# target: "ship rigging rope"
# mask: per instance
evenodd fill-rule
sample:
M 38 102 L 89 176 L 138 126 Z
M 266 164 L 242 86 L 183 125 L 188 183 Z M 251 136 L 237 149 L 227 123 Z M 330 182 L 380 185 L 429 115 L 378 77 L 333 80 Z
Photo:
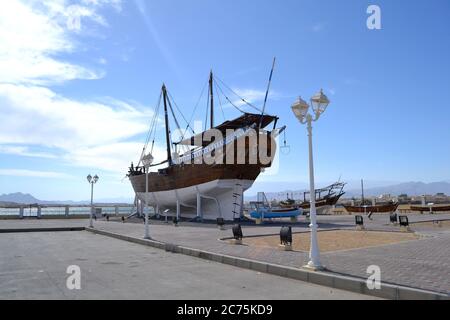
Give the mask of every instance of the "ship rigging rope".
M 214 75 L 215 80 L 216 79 L 229 90 L 235 95 L 243 102 L 249 106 L 253 108 L 259 112 L 265 113 L 262 110 L 254 105 L 247 101 L 238 94 L 221 80 L 221 79 Z M 228 99 L 226 100 L 230 100 L 225 96 L 227 95 L 223 95 Z M 222 93 L 224 92 L 221 89 Z
M 194 130 L 193 129 L 190 125 L 190 122 L 187 121 L 177 104 L 175 100 L 172 96 L 168 90 L 167 92 L 170 98 L 174 104 L 177 110 L 181 115 L 183 119 L 187 125 L 186 129 L 191 129 L 192 133 L 195 134 Z M 180 130 L 181 132 L 181 129 Z
M 154 116 L 153 122 L 152 125 L 153 129 L 152 136 L 152 144 L 150 152 L 151 155 L 153 152 L 154 147 L 156 132 L 156 124 L 158 120 L 159 112 L 161 103 L 162 95 L 162 91 L 161 93 L 158 102 L 158 104 L 156 112 Z
M 245 112 L 235 105 L 224 93 L 221 87 L 218 84 L 218 87 L 220 91 L 227 101 L 235 108 L 242 113 L 246 113 Z
M 149 130 L 147 134 L 145 142 L 140 158 L 138 162 L 138 167 L 142 161 L 142 159 L 144 155 L 149 142 L 153 135 L 153 140 L 151 150 L 150 154 L 151 152 L 152 154 L 153 149 L 156 130 L 155 131 L 156 126 L 156 122 L 158 117 L 160 107 L 162 96 L 162 91 L 159 96 L 157 104 L 151 122 Z
M 224 92 L 222 88 L 219 84 L 218 81 L 235 95 L 239 98 L 242 102 L 251 107 L 259 112 L 262 112 L 262 110 L 244 99 L 227 85 L 221 79 L 216 76 L 213 77 L 214 82 L 214 86 L 215 86 L 221 109 L 224 120 L 225 122 L 225 116 L 221 99 L 219 93 L 220 92 L 231 105 L 241 113 L 245 114 L 245 112 L 241 109 L 234 103 L 231 100 Z M 204 94 L 205 89 L 208 83 L 208 79 L 204 85 L 201 92 L 190 118 L 188 122 L 185 120 L 188 124 L 184 131 L 182 136 L 181 141 L 184 139 L 189 128 L 192 130 L 193 134 L 196 132 L 189 126 L 192 121 L 199 104 Z M 207 108 L 205 126 L 206 131 L 206 125 L 209 113 L 209 97 L 207 100 Z M 209 93 L 209 88 L 208 91 Z
M 218 97 L 219 103 L 221 110 L 224 122 L 226 121 L 226 120 L 222 104 L 221 99 L 219 94 L 217 95 Z M 217 93 L 219 91 L 218 88 L 217 82 L 215 81 L 214 80 L 214 85 Z
M 151 138 L 154 130 L 155 124 L 159 111 L 162 95 L 162 93 L 160 93 L 159 97 L 158 102 L 155 109 L 151 122 L 149 131 L 147 135 L 145 145 L 147 145 Z
M 208 80 L 207 80 L 204 85 L 201 92 L 196 104 L 192 113 L 190 119 L 188 123 L 188 126 L 192 121 L 194 116 L 197 108 L 200 103 L 201 99 L 202 98 L 206 87 L 208 83 Z M 186 127 L 184 132 L 182 136 L 182 140 L 184 139 L 187 132 L 188 127 Z M 195 132 L 193 129 L 193 134 L 195 134 Z
M 195 136 L 195 131 L 190 125 L 192 121 L 198 106 L 203 96 L 206 87 L 209 81 L 206 81 L 192 113 L 190 117 L 189 121 L 187 121 L 171 94 L 167 91 L 169 99 L 168 100 L 170 109 L 178 129 L 182 131 L 174 112 L 170 99 L 173 102 L 177 110 L 181 115 L 183 119 L 187 124 L 180 141 L 184 140 L 184 139 L 189 128 Z M 224 92 L 218 81 L 242 101 L 243 103 L 264 114 L 262 110 L 254 105 L 243 98 L 220 79 L 215 75 L 212 80 L 218 80 L 214 81 L 214 85 L 216 92 L 220 92 L 231 105 L 241 113 L 245 114 L 245 112 L 234 103 L 231 100 Z M 207 125 L 210 106 L 210 101 L 209 97 L 210 93 L 210 88 L 208 88 L 208 94 L 207 105 L 205 123 L 205 131 Z M 225 122 L 225 116 L 221 99 L 219 94 L 217 94 L 219 101 L 219 103 L 224 120 Z M 143 154 L 150 139 L 150 134 L 154 131 L 151 129 L 147 138 L 145 147 L 143 148 Z M 152 126 L 153 128 L 157 122 L 152 120 Z M 161 94 L 160 96 L 158 106 L 158 112 L 161 99 Z M 152 150 L 153 150 L 154 141 L 153 139 Z
M 167 99 L 172 116 L 173 117 L 178 130 L 181 132 L 181 128 L 178 121 L 176 117 L 172 106 L 171 99 Z M 170 94 L 169 95 L 170 97 Z

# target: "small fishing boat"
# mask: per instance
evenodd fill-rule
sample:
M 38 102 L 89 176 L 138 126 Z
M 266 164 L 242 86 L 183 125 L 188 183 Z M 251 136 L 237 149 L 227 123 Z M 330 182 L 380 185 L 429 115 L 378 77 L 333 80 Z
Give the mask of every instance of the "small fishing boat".
M 426 206 L 411 206 L 410 209 L 412 211 L 420 211 L 421 213 L 426 212 L 437 212 L 450 211 L 450 205 L 430 205 Z
M 264 193 L 260 192 L 258 195 L 258 201 L 250 201 L 250 217 L 254 219 L 259 219 L 264 220 L 262 219 L 283 218 L 295 218 L 302 214 L 302 209 L 297 207 L 272 207 L 268 201 Z
M 345 183 L 341 182 L 336 182 L 326 187 L 319 189 L 315 189 L 315 202 L 317 214 L 326 214 L 331 207 L 336 204 L 341 196 L 346 193 L 343 190 Z M 296 201 L 288 196 L 287 195 L 287 199 L 279 202 L 279 206 L 284 209 L 293 210 L 301 207 L 304 213 L 309 212 L 310 206 L 309 191 L 303 192 L 303 201 L 297 204 Z
M 361 203 L 358 205 L 343 205 L 347 212 L 352 213 L 363 213 L 367 214 L 376 213 L 390 213 L 396 211 L 399 204 L 398 202 L 390 201 L 382 203 L 376 204 L 366 204 L 364 197 L 364 191 L 363 180 L 361 180 L 361 186 L 362 192 Z
M 315 203 L 317 214 L 325 214 L 331 207 L 337 203 L 341 196 L 346 193 L 343 190 L 345 183 L 343 182 L 336 182 L 326 187 L 319 189 L 315 189 Z M 306 198 L 308 194 L 309 196 L 309 191 L 304 192 L 304 197 L 303 202 L 299 203 L 299 207 L 308 212 L 310 208 L 310 200 Z
M 301 213 L 301 209 L 294 209 L 283 211 L 285 210 L 281 211 L 273 210 L 269 208 L 264 208 L 266 209 L 259 208 L 261 209 L 250 212 L 250 216 L 255 219 L 259 219 L 286 218 L 297 217 L 302 214 Z
M 365 214 L 374 213 L 388 213 L 393 212 L 397 210 L 398 204 L 397 202 L 392 202 L 387 203 L 372 205 L 363 205 L 355 206 L 347 205 L 343 205 L 347 212 L 352 213 L 367 213 Z

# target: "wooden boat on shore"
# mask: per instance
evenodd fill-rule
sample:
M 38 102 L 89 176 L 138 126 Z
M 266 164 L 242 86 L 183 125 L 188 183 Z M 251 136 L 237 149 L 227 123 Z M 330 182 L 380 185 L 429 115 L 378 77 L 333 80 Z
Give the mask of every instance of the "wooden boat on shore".
M 343 194 L 346 194 L 343 190 L 345 183 L 341 182 L 336 182 L 329 186 L 319 189 L 315 189 L 315 202 L 317 214 L 325 214 L 331 206 L 335 205 Z M 299 205 L 300 208 L 308 212 L 310 208 L 310 200 L 306 198 L 308 194 L 309 196 L 309 191 L 304 192 L 304 199 Z
M 361 191 L 362 189 L 361 203 L 358 205 L 343 205 L 347 212 L 352 213 L 363 213 L 367 214 L 376 213 L 391 213 L 397 210 L 399 203 L 397 202 L 390 201 L 386 203 L 382 203 L 371 205 L 366 203 L 364 196 L 364 189 L 363 180 L 361 180 Z
M 390 203 L 371 205 L 361 205 L 357 206 L 347 205 L 343 205 L 347 212 L 352 213 L 367 213 L 365 214 L 374 213 L 390 213 L 396 211 L 399 204 L 396 202 L 390 202 Z
M 260 192 L 258 195 L 258 201 L 250 201 L 250 217 L 254 219 L 258 219 L 265 220 L 263 219 L 282 218 L 295 218 L 302 214 L 302 209 L 298 207 L 272 207 L 269 203 L 264 193 Z
M 450 205 L 430 205 L 426 206 L 410 206 L 410 210 L 413 211 L 418 211 L 422 213 L 425 212 L 441 212 L 450 211 Z
M 293 209 L 281 211 L 280 211 L 268 209 L 266 210 L 252 211 L 250 212 L 250 216 L 254 219 L 265 219 L 288 218 L 297 217 L 302 214 L 300 209 Z
M 341 196 L 346 193 L 343 190 L 345 183 L 341 182 L 336 182 L 329 186 L 319 189 L 315 189 L 315 201 L 317 214 L 326 214 L 329 209 L 338 202 Z M 288 197 L 286 200 L 280 201 L 279 206 L 280 204 L 280 210 L 284 209 L 289 210 L 300 208 L 304 212 L 309 212 L 310 206 L 309 193 L 311 192 L 307 191 L 303 193 L 303 200 L 299 203 L 292 199 Z

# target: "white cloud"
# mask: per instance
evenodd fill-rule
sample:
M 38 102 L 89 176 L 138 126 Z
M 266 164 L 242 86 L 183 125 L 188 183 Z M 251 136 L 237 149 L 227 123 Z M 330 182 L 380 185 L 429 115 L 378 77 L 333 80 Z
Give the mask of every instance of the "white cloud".
M 122 11 L 122 0 L 82 0 L 82 3 L 86 5 L 90 5 L 94 6 L 99 7 L 107 5 L 112 7 L 118 12 Z
M 0 10 L 0 82 L 19 84 L 27 83 L 40 84 L 56 83 L 76 79 L 99 79 L 103 74 L 85 67 L 53 58 L 56 54 L 73 52 L 76 48 L 71 30 L 81 31 L 81 18 L 85 18 L 98 24 L 106 26 L 107 22 L 97 11 L 100 4 L 105 5 L 108 1 L 93 1 L 90 6 L 69 4 L 65 0 L 29 1 L 10 0 L 2 3 L 2 10 Z M 117 1 L 109 1 L 116 5 Z
M 148 127 L 146 123 L 151 116 L 122 101 L 120 105 L 108 105 L 96 102 L 83 102 L 69 99 L 58 95 L 49 89 L 43 87 L 0 84 L 0 101 L 4 114 L 0 119 L 0 143 L 38 144 L 48 147 L 55 147 L 65 149 L 71 149 L 84 146 L 92 146 L 114 142 L 121 139 L 125 139 L 146 131 Z
M 122 173 L 125 174 L 127 168 L 134 159 L 134 165 L 138 165 L 135 161 L 139 159 L 143 144 L 138 142 L 119 142 L 117 143 L 113 143 L 91 147 L 79 148 L 68 153 L 65 157 L 68 162 L 80 165 L 87 167 L 98 168 L 106 171 Z M 153 155 L 155 158 L 155 163 L 159 163 L 165 159 L 166 151 L 160 147 L 156 146 L 153 151 Z
M 65 13 L 67 16 L 67 20 L 66 24 L 68 29 L 74 31 L 81 31 L 81 18 L 89 18 L 93 21 L 103 26 L 107 26 L 108 25 L 105 19 L 100 15 L 96 13 L 94 9 L 78 5 L 71 5 L 66 8 Z
M 127 158 L 128 162 L 139 157 L 138 153 L 142 148 L 142 143 L 134 142 L 121 142 L 148 130 L 148 126 L 152 113 L 143 111 L 143 107 L 110 98 L 104 100 L 108 103 L 96 102 L 81 102 L 63 97 L 46 88 L 33 86 L 25 86 L 6 84 L 0 84 L 0 104 L 4 112 L 0 120 L 0 144 L 31 145 L 37 145 L 55 149 L 59 153 L 66 154 L 63 158 L 76 165 L 100 167 L 108 170 L 123 171 L 125 167 L 123 159 Z M 13 149 L 2 146 L 0 151 L 25 155 L 26 149 Z
M 12 176 L 29 177 L 50 178 L 72 178 L 74 177 L 65 173 L 56 172 L 48 171 L 38 171 L 22 169 L 0 169 L 0 175 L 5 176 Z
M 1 145 L 0 146 L 0 153 L 6 154 L 23 156 L 28 157 L 49 158 L 57 158 L 57 156 L 53 154 L 42 152 L 37 152 L 31 151 L 29 147 L 25 146 L 2 145 Z
M 27 1 L 12 0 L 3 2 L 0 15 L 0 153 L 31 157 L 52 158 L 57 157 L 71 165 L 100 168 L 113 172 L 123 172 L 131 160 L 137 159 L 143 144 L 132 140 L 136 135 L 146 132 L 152 115 L 148 108 L 137 103 L 109 98 L 83 101 L 60 95 L 47 86 L 54 84 L 75 79 L 99 79 L 102 73 L 71 62 L 64 61 L 56 57 L 63 52 L 66 56 L 78 50 L 78 39 L 84 31 L 82 20 L 86 19 L 105 28 L 108 24 L 98 9 L 108 5 L 120 12 L 121 0 L 82 0 L 77 3 L 61 0 Z M 15 169 L 2 169 L 1 175 L 10 175 L 50 177 L 66 177 L 57 173 Z M 41 150 L 45 147 L 46 152 L 37 152 L 32 150 Z M 100 57 L 99 63 L 107 62 Z

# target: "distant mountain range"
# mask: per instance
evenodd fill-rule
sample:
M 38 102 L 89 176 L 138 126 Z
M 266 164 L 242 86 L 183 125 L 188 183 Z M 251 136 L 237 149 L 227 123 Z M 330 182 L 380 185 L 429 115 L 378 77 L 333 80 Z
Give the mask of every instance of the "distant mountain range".
M 38 203 L 39 200 L 38 200 L 31 195 L 18 192 L 18 193 L 5 194 L 1 195 L 0 196 L 0 201 L 3 202 L 8 202 L 26 204 L 31 204 Z
M 5 194 L 0 195 L 0 203 L 6 203 L 29 204 L 40 204 L 44 205 L 59 204 L 76 205 L 80 205 L 89 204 L 91 201 L 73 201 L 69 200 L 63 201 L 49 201 L 41 200 L 36 198 L 30 194 L 21 193 L 20 191 L 15 193 Z M 133 203 L 133 199 L 125 198 L 107 198 L 103 199 L 95 199 L 95 203 L 117 203 L 126 204 Z
M 401 194 L 406 194 L 410 196 L 415 195 L 420 195 L 424 194 L 429 195 L 434 195 L 437 193 L 443 193 L 450 196 L 450 181 L 444 181 L 440 182 L 434 182 L 430 183 L 418 182 L 410 182 L 402 183 L 379 187 L 364 188 L 365 196 L 378 196 L 384 194 L 390 194 L 394 196 L 397 196 Z M 303 196 L 303 192 L 307 191 L 306 187 L 303 189 L 286 189 L 275 192 L 265 192 L 267 199 L 273 200 L 271 199 L 282 200 L 286 199 L 287 195 L 291 196 L 293 193 L 294 198 L 298 199 Z M 348 190 L 344 188 L 345 193 L 344 198 L 359 197 L 361 196 L 361 189 L 357 189 L 353 188 Z M 248 196 L 244 196 L 246 201 L 254 201 L 258 197 L 255 195 Z M 324 187 L 324 185 L 317 185 L 316 188 Z
M 375 196 L 383 194 L 388 194 L 395 195 L 406 194 L 410 196 L 413 195 L 434 195 L 437 193 L 443 193 L 450 196 L 450 182 L 442 181 L 444 182 L 434 182 L 430 183 L 416 182 L 409 182 L 392 185 L 384 187 L 377 187 L 366 189 L 364 191 L 366 195 Z M 357 196 L 361 194 L 361 190 L 353 190 L 355 189 L 346 191 L 346 197 L 353 196 Z
M 421 194 L 434 195 L 441 192 L 450 196 L 450 181 L 428 183 L 420 182 L 408 182 L 378 187 L 364 188 L 365 196 L 378 196 L 384 194 L 389 194 L 396 196 L 401 194 L 414 195 L 423 195 Z M 31 195 L 18 192 L 16 193 L 6 194 L 0 195 L 0 203 L 38 204 L 65 204 L 72 205 L 89 204 L 89 201 L 46 201 L 38 199 Z M 277 191 L 275 187 L 267 189 L 266 195 L 269 200 L 275 199 L 280 200 L 286 199 L 288 192 L 289 196 L 293 193 L 295 200 L 303 196 L 303 192 L 307 190 L 307 184 L 297 184 L 298 189 L 288 189 L 292 185 L 282 184 L 284 188 Z M 103 199 L 95 199 L 96 203 L 119 203 L 126 204 L 133 203 L 133 199 L 129 198 L 107 198 Z M 353 188 L 348 190 L 344 188 L 345 193 L 344 198 L 356 197 L 360 197 L 362 190 Z M 252 201 L 256 200 L 256 195 L 245 195 L 245 201 Z M 317 185 L 317 188 L 323 187 L 326 185 Z

